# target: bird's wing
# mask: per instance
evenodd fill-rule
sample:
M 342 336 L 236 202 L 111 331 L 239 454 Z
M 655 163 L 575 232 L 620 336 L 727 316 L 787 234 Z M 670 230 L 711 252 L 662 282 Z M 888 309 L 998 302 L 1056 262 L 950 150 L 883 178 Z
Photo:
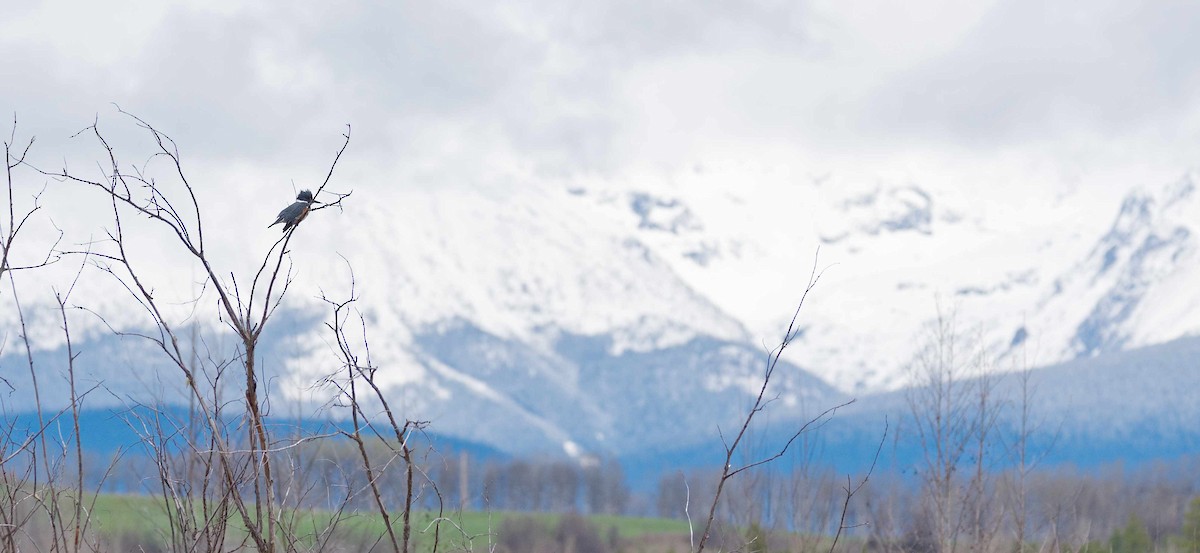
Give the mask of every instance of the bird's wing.
M 296 211 L 297 206 L 303 205 L 303 202 L 296 202 L 280 211 L 275 222 L 268 226 L 268 228 L 275 225 L 286 221 L 292 218 L 292 213 Z

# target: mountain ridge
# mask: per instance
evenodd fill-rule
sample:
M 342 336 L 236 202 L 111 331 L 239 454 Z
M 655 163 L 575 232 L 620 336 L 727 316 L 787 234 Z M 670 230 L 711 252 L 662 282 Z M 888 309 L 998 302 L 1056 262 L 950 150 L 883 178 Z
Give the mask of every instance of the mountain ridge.
M 1047 233 L 1049 221 L 997 228 L 997 218 L 910 182 L 882 181 L 853 190 L 828 177 L 781 188 L 763 185 L 741 190 L 705 171 L 692 183 L 647 187 L 634 183 L 603 187 L 588 183 L 532 186 L 510 194 L 404 189 L 349 216 L 316 217 L 305 223 L 293 262 L 302 270 L 262 353 L 280 398 L 313 410 L 329 401 L 313 384 L 336 369 L 320 314 L 329 307 L 313 291 L 351 275 L 381 386 L 405 412 L 440 425 L 446 433 L 510 452 L 613 453 L 703 439 L 738 418 L 756 391 L 772 341 L 782 332 L 812 273 L 823 275 L 799 313 L 797 335 L 774 382 L 780 401 L 797 421 L 810 409 L 847 398 L 902 388 L 924 327 L 938 312 L 938 290 L 950 291 L 946 306 L 985 349 L 995 370 L 1011 369 L 1028 353 L 1041 366 L 1184 338 L 1200 329 L 1200 296 L 1188 291 L 1189 275 L 1200 274 L 1194 226 L 1200 217 L 1194 172 L 1168 185 L 1132 191 L 1105 227 L 1094 221 L 1070 237 Z M 155 352 L 142 348 L 83 376 L 112 386 L 114 377 Z M 105 336 L 83 334 L 78 347 L 120 352 Z M 54 365 L 63 353 L 34 341 L 40 365 Z M 53 335 L 53 317 L 37 316 L 32 334 Z M 97 296 L 97 312 L 121 310 L 115 299 Z M 218 352 L 223 341 L 218 327 L 202 329 Z M 0 359 L 6 370 L 22 363 L 11 348 Z M 143 367 L 159 383 L 174 373 Z M 822 243 L 815 262 L 807 245 Z M 797 215 L 822 213 L 800 222 Z

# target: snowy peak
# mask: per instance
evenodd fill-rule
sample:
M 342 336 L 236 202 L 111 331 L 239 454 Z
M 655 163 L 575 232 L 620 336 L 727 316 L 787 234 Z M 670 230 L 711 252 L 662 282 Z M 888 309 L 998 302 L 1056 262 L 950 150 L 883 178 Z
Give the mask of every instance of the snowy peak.
M 814 269 L 814 250 L 821 246 L 817 270 L 836 263 L 805 303 L 797 322 L 798 336 L 774 385 L 786 418 L 841 398 L 846 391 L 866 393 L 903 387 L 926 325 L 940 307 L 953 308 L 1004 368 L 1028 347 L 1039 365 L 1162 343 L 1200 331 L 1199 193 L 1195 173 L 1164 187 L 1133 191 L 1121 202 L 1086 197 L 1099 207 L 1081 215 L 1080 206 L 995 191 L 990 198 L 956 196 L 953 187 L 919 186 L 907 180 L 878 181 L 751 171 L 738 167 L 697 171 L 678 181 L 535 182 L 497 189 L 400 187 L 376 192 L 371 203 L 305 221 L 304 246 L 293 253 L 298 272 L 287 308 L 312 313 L 321 289 L 344 289 L 351 265 L 383 384 L 402 407 L 448 434 L 512 451 L 629 451 L 710 437 L 715 428 L 738 416 L 762 375 L 764 348 L 777 344 Z M 330 373 L 322 328 L 297 322 L 294 328 L 278 328 L 280 344 L 305 344 L 277 358 L 285 398 L 302 400 L 313 380 Z M 98 379 L 123 373 L 116 364 L 97 368 Z
M 931 194 L 914 185 L 879 187 L 870 192 L 845 199 L 834 204 L 834 211 L 841 216 L 844 222 L 841 228 L 825 229 L 821 236 L 822 243 L 833 244 L 853 233 L 874 236 L 882 234 L 909 231 L 927 235 L 932 233 L 934 202 Z
M 679 234 L 685 231 L 702 231 L 702 227 L 690 209 L 680 200 L 676 198 L 664 198 L 656 197 L 644 192 L 631 192 L 630 208 L 639 218 L 638 229 L 667 232 L 673 234 Z
M 1194 284 L 1200 269 L 1196 238 L 1200 217 L 1200 196 L 1196 191 L 1196 174 L 1188 174 L 1175 183 L 1156 189 L 1135 190 L 1126 196 L 1109 230 L 1099 238 L 1082 260 L 1055 281 L 1039 310 L 1070 324 L 1071 334 L 1061 338 L 1062 358 L 1093 356 L 1138 346 L 1165 342 L 1200 330 L 1200 292 Z
M 426 327 L 454 320 L 466 320 L 491 334 L 528 343 L 550 343 L 559 332 L 586 334 L 631 333 L 644 326 L 643 339 L 624 340 L 625 347 L 664 346 L 699 334 L 737 340 L 745 335 L 741 325 L 683 282 L 664 259 L 637 236 L 623 230 L 623 223 L 597 212 L 576 193 L 534 186 L 512 194 L 490 196 L 471 190 L 449 192 L 404 190 L 394 204 L 405 206 L 401 221 L 384 209 L 368 209 L 364 217 L 338 222 L 337 243 L 326 244 L 331 251 L 362 243 L 348 253 L 358 256 L 356 265 L 388 266 L 365 275 L 376 305 L 391 306 L 398 319 L 390 323 L 403 326 L 407 335 L 423 332 Z M 640 203 L 647 227 L 661 233 L 684 228 L 687 210 L 666 200 L 646 197 Z M 349 242 L 346 237 L 358 233 L 362 242 Z
M 1101 277 L 1111 267 L 1119 262 L 1127 262 L 1137 254 L 1158 248 L 1164 242 L 1172 240 L 1162 235 L 1176 236 L 1181 233 L 1186 235 L 1196 213 L 1195 187 L 1193 176 L 1189 174 L 1178 182 L 1155 191 L 1140 190 L 1130 193 L 1122 203 L 1120 210 L 1110 229 L 1100 240 L 1089 256 L 1089 262 L 1101 261 L 1096 276 Z

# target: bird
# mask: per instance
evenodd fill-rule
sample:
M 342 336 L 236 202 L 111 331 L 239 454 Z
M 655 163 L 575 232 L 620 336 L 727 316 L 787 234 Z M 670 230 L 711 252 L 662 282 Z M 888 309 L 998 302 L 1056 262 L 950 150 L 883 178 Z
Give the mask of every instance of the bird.
M 301 190 L 296 198 L 297 201 L 282 210 L 279 214 L 275 222 L 268 226 L 268 228 L 280 223 L 284 223 L 283 232 L 285 233 L 289 230 L 297 225 L 307 216 L 311 209 L 312 204 L 321 202 L 314 200 L 312 193 L 308 190 Z

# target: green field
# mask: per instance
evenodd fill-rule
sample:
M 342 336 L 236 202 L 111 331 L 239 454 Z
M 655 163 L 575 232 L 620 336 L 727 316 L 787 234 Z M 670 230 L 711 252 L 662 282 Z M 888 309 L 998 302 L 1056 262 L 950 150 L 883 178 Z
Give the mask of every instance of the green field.
M 148 547 L 168 541 L 170 533 L 167 513 L 160 498 L 134 495 L 106 495 L 98 497 L 91 515 L 90 530 L 105 541 L 124 548 Z M 557 524 L 561 516 L 554 514 L 468 511 L 464 512 L 447 512 L 441 521 L 438 549 L 442 551 L 487 550 L 506 519 L 517 517 L 534 520 L 550 529 Z M 585 517 L 603 537 L 614 533 L 621 539 L 630 540 L 659 535 L 685 536 L 689 529 L 686 521 L 606 515 Z M 338 541 L 369 545 L 386 533 L 381 515 L 369 513 L 343 514 L 335 535 Z M 291 530 L 287 533 L 306 546 L 316 544 L 321 531 L 328 527 L 333 515 L 322 511 L 290 512 L 287 517 Z M 436 512 L 415 512 L 412 521 L 412 538 L 416 551 L 429 551 L 433 548 Z M 236 534 L 241 525 L 234 514 L 231 534 Z M 401 521 L 393 518 L 392 523 L 398 537 L 401 531 Z

